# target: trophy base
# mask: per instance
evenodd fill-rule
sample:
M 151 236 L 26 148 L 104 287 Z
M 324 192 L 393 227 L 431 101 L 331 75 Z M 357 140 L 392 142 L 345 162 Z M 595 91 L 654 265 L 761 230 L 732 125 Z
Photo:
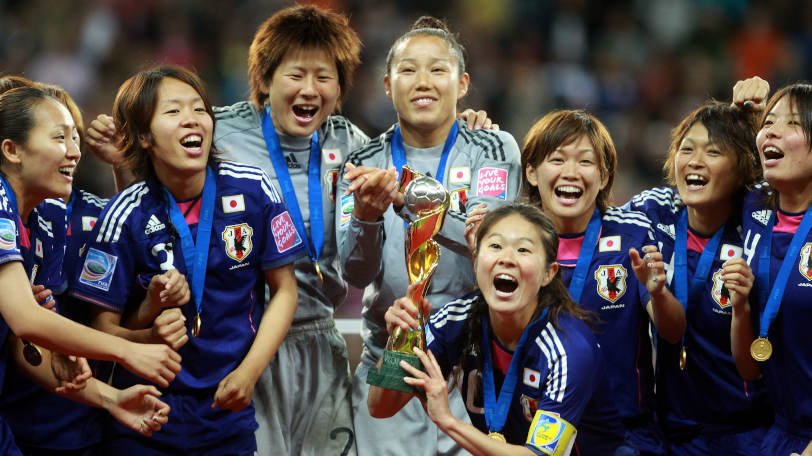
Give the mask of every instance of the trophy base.
M 421 393 L 422 389 L 413 387 L 405 383 L 402 379 L 409 374 L 398 364 L 402 359 L 417 369 L 424 370 L 421 362 L 417 356 L 413 354 L 397 352 L 386 350 L 383 354 L 382 362 L 380 368 L 369 370 L 366 380 L 368 384 L 387 389 L 395 390 L 410 393 Z

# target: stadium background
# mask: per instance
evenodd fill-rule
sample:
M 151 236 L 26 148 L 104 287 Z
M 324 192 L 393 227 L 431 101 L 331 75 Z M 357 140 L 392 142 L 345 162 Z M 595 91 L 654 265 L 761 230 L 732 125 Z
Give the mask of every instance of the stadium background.
M 600 117 L 612 133 L 620 156 L 614 195 L 619 204 L 637 191 L 660 182 L 662 161 L 668 146 L 670 128 L 697 104 L 708 98 L 728 99 L 735 80 L 757 74 L 768 79 L 774 88 L 788 82 L 808 79 L 812 71 L 812 2 L 793 0 L 634 0 L 624 1 L 546 0 L 321 0 L 316 3 L 347 14 L 364 43 L 362 65 L 341 111 L 373 137 L 395 122 L 394 111 L 382 88 L 383 61 L 390 46 L 422 13 L 444 18 L 466 48 L 472 87 L 461 106 L 483 109 L 520 143 L 528 128 L 541 114 L 558 107 L 585 107 Z M 136 71 L 158 63 L 176 63 L 195 69 L 203 78 L 216 105 L 230 104 L 247 97 L 246 56 L 251 39 L 259 23 L 291 0 L 0 0 L 0 73 L 22 74 L 32 79 L 64 86 L 82 107 L 86 121 L 109 111 L 119 83 Z M 77 185 L 104 196 L 112 195 L 112 180 L 105 168 L 88 155 L 84 156 Z M 358 319 L 357 292 L 339 312 L 346 317 Z M 357 319 L 341 322 L 346 333 L 358 332 Z M 351 350 L 358 347 L 355 336 L 349 334 Z

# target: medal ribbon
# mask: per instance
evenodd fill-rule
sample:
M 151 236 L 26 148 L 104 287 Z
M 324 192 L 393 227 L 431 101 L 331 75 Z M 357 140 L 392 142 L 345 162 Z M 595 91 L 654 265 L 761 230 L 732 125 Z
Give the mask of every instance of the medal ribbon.
M 688 304 L 699 293 L 707 280 L 713 261 L 716 256 L 724 231 L 724 226 L 718 229 L 708 242 L 702 252 L 694 274 L 690 280 L 690 288 L 688 285 L 689 281 L 688 276 L 687 255 L 688 219 L 686 209 L 682 209 L 681 214 L 676 226 L 674 255 L 675 269 L 674 273 L 675 277 L 674 287 L 676 296 L 687 313 Z
M 805 213 L 801 223 L 796 232 L 793 236 L 789 247 L 779 269 L 775 282 L 771 289 L 769 281 L 771 261 L 771 245 L 776 215 L 774 210 L 767 224 L 762 246 L 760 251 L 757 276 L 760 283 L 762 301 L 766 303 L 764 311 L 760 319 L 759 337 L 767 338 L 769 329 L 779 310 L 791 269 L 812 226 L 812 206 L 810 206 Z
M 484 366 L 483 378 L 484 398 L 484 413 L 489 432 L 501 432 L 505 425 L 514 393 L 518 380 L 520 364 L 523 357 L 523 348 L 529 337 L 538 323 L 544 322 L 549 308 L 545 308 L 539 317 L 525 327 L 511 359 L 509 367 L 497 398 L 495 386 L 493 362 L 491 352 L 491 343 L 487 317 L 482 319 L 482 351 Z
M 601 218 L 600 211 L 596 208 L 593 213 L 587 227 L 583 241 L 568 290 L 575 303 L 580 303 L 580 299 L 582 294 L 587 275 L 587 271 L 590 266 L 601 228 Z
M 308 167 L 308 193 L 311 231 L 308 235 L 298 201 L 277 134 L 273 125 L 270 110 L 267 106 L 262 116 L 262 129 L 267 151 L 273 166 L 290 215 L 298 231 L 305 239 L 309 257 L 313 263 L 317 264 L 322 254 L 324 243 L 324 221 L 322 201 L 321 172 L 321 149 L 317 132 L 311 136 L 311 148 Z
M 449 156 L 457 137 L 459 129 L 456 120 L 452 125 L 448 135 L 444 144 L 439 164 L 434 178 L 443 184 L 446 164 Z M 393 164 L 396 168 L 399 175 L 403 166 L 407 164 L 403 141 L 399 125 L 395 127 L 391 143 Z
M 169 202 L 169 216 L 180 237 L 182 251 L 187 270 L 191 294 L 194 299 L 196 310 L 198 316 L 202 314 L 202 301 L 213 221 L 216 186 L 214 174 L 211 168 L 207 167 L 202 196 L 200 214 L 197 231 L 196 242 L 192 237 L 190 230 L 183 215 L 180 210 L 175 199 L 169 190 L 164 186 L 163 191 Z
M 74 203 L 78 197 L 79 191 L 77 190 L 71 192 L 71 196 L 70 196 L 66 205 L 66 243 L 67 241 L 67 235 L 70 234 L 72 210 Z

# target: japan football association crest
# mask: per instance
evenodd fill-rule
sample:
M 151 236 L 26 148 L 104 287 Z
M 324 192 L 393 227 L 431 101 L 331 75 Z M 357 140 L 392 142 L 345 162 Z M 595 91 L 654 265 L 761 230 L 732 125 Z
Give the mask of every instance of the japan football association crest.
M 812 280 L 812 243 L 806 243 L 800 250 L 799 272 L 808 280 Z
M 625 294 L 627 286 L 627 272 L 626 268 L 619 264 L 615 265 L 602 265 L 596 270 L 594 275 L 597 283 L 597 292 L 603 298 L 613 303 L 619 299 Z
M 524 416 L 527 422 L 532 422 L 537 410 L 538 406 L 538 400 L 532 398 L 523 394 L 522 393 L 520 400 Z
M 339 178 L 339 171 L 337 168 L 328 170 L 324 175 L 324 184 L 326 187 L 331 202 L 335 204 L 335 196 Z
M 713 274 L 712 280 L 713 286 L 711 294 L 714 301 L 720 308 L 725 309 L 729 308 L 731 306 L 729 290 L 723 285 L 723 271 L 721 268 Z
M 458 188 L 460 189 L 451 190 L 449 193 L 450 199 L 450 203 L 449 210 L 462 213 L 466 213 L 466 208 L 468 197 L 468 188 Z
M 239 262 L 243 261 L 249 254 L 252 249 L 252 239 L 253 230 L 248 224 L 244 223 L 237 225 L 227 225 L 222 233 L 222 238 L 225 242 L 225 246 L 226 254 L 231 258 Z

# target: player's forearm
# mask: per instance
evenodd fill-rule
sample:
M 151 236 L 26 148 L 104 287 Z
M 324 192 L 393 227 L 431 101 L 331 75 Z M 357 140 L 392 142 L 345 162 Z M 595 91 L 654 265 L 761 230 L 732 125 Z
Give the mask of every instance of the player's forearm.
M 687 323 L 684 310 L 681 304 L 669 290 L 664 287 L 661 291 L 650 295 L 651 311 L 652 320 L 659 335 L 670 343 L 678 343 L 682 338 L 685 332 Z
M 523 446 L 508 444 L 491 438 L 470 424 L 464 422 L 450 415 L 449 418 L 441 422 L 436 422 L 437 426 L 464 449 L 477 456 L 534 456 L 533 452 Z
M 350 226 L 342 226 L 337 229 L 337 237 L 342 276 L 349 284 L 357 288 L 363 288 L 372 282 L 380 272 L 383 255 L 384 238 L 382 222 L 366 223 L 353 218 L 350 222 L 345 222 Z
M 124 328 L 131 330 L 138 330 L 150 328 L 163 309 L 153 303 L 148 293 L 134 313 L 122 318 L 121 325 Z M 127 339 L 132 340 L 128 336 Z
M 282 267 L 280 271 L 276 271 L 276 277 L 273 283 L 268 283 L 272 294 L 259 325 L 254 342 L 238 368 L 245 370 L 255 380 L 259 379 L 262 372 L 272 360 L 290 328 L 298 303 L 297 283 L 293 271 L 293 264 Z
M 52 392 L 61 384 L 55 376 L 51 367 L 51 362 L 52 352 L 46 349 L 40 349 L 42 360 L 40 364 L 36 366 L 29 363 L 23 354 L 23 345 L 21 340 L 14 336 L 10 336 L 10 344 L 16 365 L 16 368 L 20 370 L 30 379 L 45 390 Z M 72 390 L 62 396 L 83 404 L 96 407 L 102 407 L 104 398 L 102 391 L 103 386 L 113 391 L 115 389 L 91 377 L 83 389 L 76 391 Z

